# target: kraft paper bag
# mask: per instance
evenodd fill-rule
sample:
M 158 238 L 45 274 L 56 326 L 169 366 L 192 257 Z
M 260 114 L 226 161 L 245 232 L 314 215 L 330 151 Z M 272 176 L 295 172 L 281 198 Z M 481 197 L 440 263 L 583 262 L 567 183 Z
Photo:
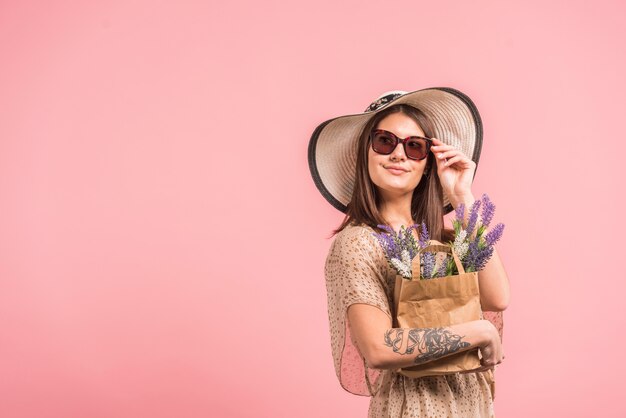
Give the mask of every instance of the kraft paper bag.
M 431 239 L 429 245 L 419 251 L 414 258 L 412 266 L 413 280 L 404 279 L 401 275 L 396 275 L 394 294 L 395 315 L 394 320 L 394 327 L 407 328 L 443 327 L 475 320 L 483 319 L 480 301 L 478 272 L 466 273 L 457 255 L 451 246 Z M 479 348 L 463 351 L 420 365 L 397 369 L 398 373 L 413 378 L 473 371 L 472 370 L 481 368 Z M 435 252 L 444 252 L 453 255 L 459 274 L 429 279 L 419 279 L 421 253 L 426 251 Z M 490 382 L 494 394 L 493 374 L 485 374 Z

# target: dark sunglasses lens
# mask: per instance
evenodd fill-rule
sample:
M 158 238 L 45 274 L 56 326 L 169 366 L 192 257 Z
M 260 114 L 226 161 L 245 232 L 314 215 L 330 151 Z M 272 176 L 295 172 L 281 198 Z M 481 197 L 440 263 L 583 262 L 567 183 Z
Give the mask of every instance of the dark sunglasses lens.
M 414 159 L 422 159 L 427 156 L 428 149 L 426 140 L 418 138 L 413 138 L 408 141 L 406 145 L 406 149 L 407 157 Z
M 377 132 L 379 133 L 374 133 L 372 140 L 372 146 L 375 151 L 382 154 L 387 154 L 391 153 L 394 149 L 396 145 L 395 139 L 390 135 L 386 133 L 382 132 Z

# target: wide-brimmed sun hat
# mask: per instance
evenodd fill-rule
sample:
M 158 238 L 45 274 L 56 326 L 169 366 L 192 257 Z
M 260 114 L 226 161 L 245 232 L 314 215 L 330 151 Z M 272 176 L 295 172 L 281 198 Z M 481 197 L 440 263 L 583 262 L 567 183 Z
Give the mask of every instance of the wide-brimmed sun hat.
M 329 203 L 343 213 L 347 213 L 347 206 L 351 200 L 354 187 L 358 140 L 366 124 L 375 114 L 392 105 L 404 103 L 420 109 L 432 123 L 434 127 L 433 136 L 446 144 L 451 145 L 462 151 L 478 165 L 482 144 L 483 131 L 481 118 L 475 105 L 469 97 L 457 89 L 446 87 L 432 87 L 409 92 L 400 90 L 388 91 L 382 94 L 369 105 L 362 113 L 340 116 L 325 121 L 315 129 L 310 140 L 308 150 L 308 159 L 310 171 L 316 186 Z M 454 210 L 444 193 L 444 215 Z

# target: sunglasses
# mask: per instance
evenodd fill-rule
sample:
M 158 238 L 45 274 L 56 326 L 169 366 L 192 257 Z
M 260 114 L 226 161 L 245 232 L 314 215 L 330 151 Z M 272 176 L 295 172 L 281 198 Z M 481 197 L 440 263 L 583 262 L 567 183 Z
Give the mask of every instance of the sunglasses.
M 392 153 L 400 141 L 403 145 L 405 155 L 409 158 L 415 160 L 421 160 L 427 157 L 428 154 L 432 145 L 432 139 L 419 136 L 412 136 L 402 139 L 399 138 L 394 134 L 388 131 L 380 129 L 374 129 L 370 134 L 370 138 L 373 150 L 378 153 L 384 155 L 388 155 Z

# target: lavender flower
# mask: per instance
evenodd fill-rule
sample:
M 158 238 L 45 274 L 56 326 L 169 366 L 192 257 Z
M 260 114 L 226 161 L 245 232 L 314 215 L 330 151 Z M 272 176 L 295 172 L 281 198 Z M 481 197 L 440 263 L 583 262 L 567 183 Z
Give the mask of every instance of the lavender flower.
M 396 237 L 395 231 L 390 227 L 386 225 L 378 225 L 378 227 L 388 232 L 386 233 L 372 233 L 377 238 L 383 249 L 388 258 L 395 258 L 400 259 L 400 249 L 397 242 Z
M 437 272 L 436 278 L 437 277 L 442 277 L 446 276 L 448 261 L 448 257 L 446 256 L 442 261 Z
M 387 232 L 383 233 L 372 233 L 377 238 L 383 249 L 391 266 L 401 275 L 405 278 L 412 279 L 412 274 L 411 270 L 412 264 L 412 260 L 420 248 L 416 242 L 411 231 L 417 228 L 417 223 L 406 228 L 402 225 L 397 234 L 390 226 L 384 225 L 377 226 Z
M 505 225 L 501 223 L 498 223 L 491 231 L 486 234 L 485 239 L 486 242 L 488 246 L 492 246 L 501 238 L 504 228 Z
M 465 207 L 464 203 L 460 203 L 455 210 L 456 220 L 462 223 L 464 218 L 465 208 Z
M 481 250 L 480 250 L 478 255 L 476 258 L 474 267 L 474 271 L 478 271 L 482 270 L 490 258 L 492 256 L 494 247 L 490 246 L 488 246 Z
M 470 209 L 467 227 L 463 228 L 465 206 L 462 202 L 455 210 L 455 217 L 452 221 L 455 233 L 454 240 L 448 242 L 458 257 L 465 271 L 470 272 L 478 271 L 484 268 L 494 251 L 493 245 L 501 238 L 505 224 L 499 223 L 485 235 L 484 234 L 495 213 L 495 206 L 486 194 L 482 194 L 481 200 L 475 200 Z M 391 266 L 404 278 L 412 279 L 412 262 L 419 250 L 424 248 L 430 243 L 430 235 L 426 224 L 424 220 L 419 224 L 414 224 L 405 229 L 404 224 L 397 234 L 390 226 L 384 225 L 377 226 L 386 232 L 374 233 L 384 251 Z M 427 279 L 444 276 L 458 274 L 458 269 L 453 257 L 447 255 L 440 265 L 436 266 L 435 252 L 428 251 L 420 253 L 420 272 L 414 275 L 422 279 Z M 420 229 L 417 242 L 413 235 L 412 230 Z M 479 222 L 478 215 L 482 203 L 482 212 Z
M 422 248 L 426 246 L 428 241 L 430 239 L 428 230 L 426 225 L 424 221 L 422 221 L 421 228 L 420 242 L 420 247 Z
M 391 265 L 397 270 L 399 274 L 406 278 L 410 278 L 411 274 L 410 263 L 406 264 L 404 261 L 397 258 L 392 258 L 390 261 Z M 402 251 L 408 255 L 408 254 L 406 250 Z
M 433 277 L 433 274 L 435 270 L 435 254 L 431 252 L 423 252 L 422 255 L 423 262 L 422 265 L 422 277 L 429 278 Z
M 478 212 L 480 207 L 481 201 L 479 200 L 475 200 L 471 207 L 468 224 L 466 229 L 467 231 L 468 236 L 471 236 L 475 225 L 477 221 L 478 217 Z
M 469 243 L 468 250 L 465 258 L 462 263 L 464 268 L 466 272 L 472 272 L 476 271 L 475 268 L 480 255 L 480 249 L 478 245 L 479 240 L 475 239 Z
M 469 218 L 467 227 L 463 230 L 464 212 L 464 204 L 461 203 L 456 209 L 455 219 L 452 220 L 455 233 L 453 241 L 449 242 L 459 258 L 466 272 L 472 272 L 481 270 L 489 260 L 493 253 L 493 245 L 499 240 L 502 235 L 504 225 L 500 223 L 484 237 L 483 235 L 492 219 L 495 212 L 495 206 L 490 200 L 487 194 L 483 194 L 480 201 L 475 201 L 470 210 Z M 448 264 L 448 274 L 458 274 L 458 270 L 451 257 Z M 482 212 L 480 220 L 478 222 L 478 213 L 482 203 Z M 475 234 L 471 232 L 475 230 Z
M 481 221 L 482 225 L 486 228 L 488 227 L 493 217 L 495 210 L 495 206 L 490 200 L 487 194 L 483 194 L 482 198 L 483 204 L 483 210 L 481 216 Z
M 458 254 L 459 259 L 463 259 L 467 253 L 469 245 L 470 244 L 466 242 L 467 232 L 466 230 L 461 230 L 455 237 L 453 244 L 454 251 Z
M 418 224 L 414 224 L 409 226 L 406 230 L 406 241 L 408 244 L 408 248 L 410 259 L 411 260 L 414 258 L 419 248 L 422 248 L 420 242 L 416 242 L 412 232 L 413 229 L 417 230 L 419 226 Z
M 422 252 L 423 266 L 420 278 L 421 277 L 425 277 L 428 278 L 432 277 L 433 272 L 435 265 L 435 254 L 431 252 Z M 430 236 L 425 222 L 423 220 L 421 226 L 421 231 L 420 241 L 419 243 L 421 249 L 427 246 L 430 240 Z

